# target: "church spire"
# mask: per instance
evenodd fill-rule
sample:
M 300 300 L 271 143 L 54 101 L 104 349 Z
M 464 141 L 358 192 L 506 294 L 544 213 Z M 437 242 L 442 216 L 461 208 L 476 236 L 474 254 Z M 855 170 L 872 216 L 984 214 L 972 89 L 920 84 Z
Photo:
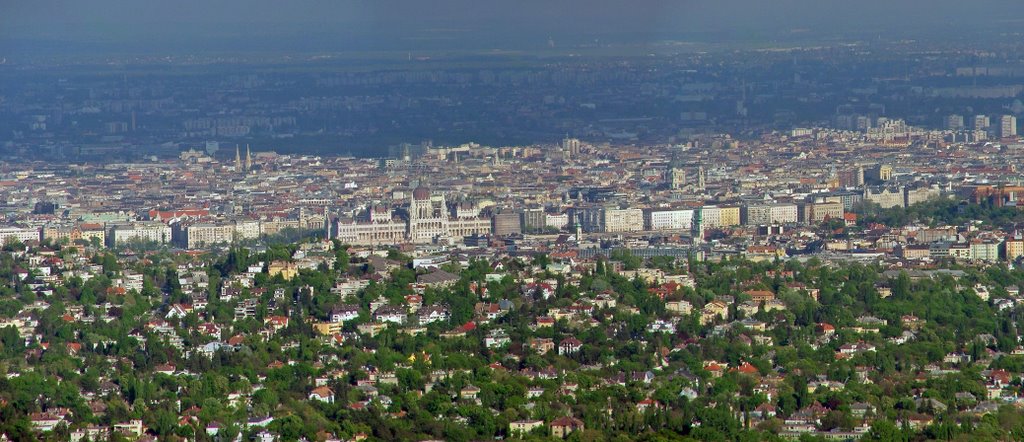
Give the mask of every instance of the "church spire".
M 248 144 L 247 145 L 247 152 L 246 157 L 245 170 L 247 171 L 251 170 L 252 166 L 252 160 L 250 148 Z
M 332 228 L 331 223 L 330 209 L 326 206 L 324 209 L 324 215 L 325 237 L 325 241 L 330 241 L 331 239 Z M 371 217 L 372 219 L 372 212 Z
M 236 146 L 235 167 L 236 171 L 240 171 L 242 166 L 240 155 L 240 152 L 239 147 L 236 143 Z

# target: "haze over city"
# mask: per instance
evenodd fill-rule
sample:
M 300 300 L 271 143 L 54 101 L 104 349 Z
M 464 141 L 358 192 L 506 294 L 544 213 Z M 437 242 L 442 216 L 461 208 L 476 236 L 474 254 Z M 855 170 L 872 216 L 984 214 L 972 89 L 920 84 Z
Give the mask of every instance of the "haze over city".
M 604 441 L 995 442 L 1024 440 L 1024 56 L 1024 1 L 793 0 L 305 1 L 236 0 L 126 1 L 0 1 L 0 442 L 11 441 Z
M 550 37 L 563 44 L 580 44 L 603 38 L 610 43 L 652 43 L 668 40 L 722 41 L 747 43 L 802 38 L 818 39 L 922 36 L 954 40 L 1010 30 L 1024 19 L 1024 5 L 1014 0 L 982 0 L 969 2 L 949 0 L 910 1 L 732 0 L 717 1 L 665 0 L 590 0 L 485 2 L 465 0 L 414 1 L 308 0 L 285 2 L 266 0 L 187 0 L 176 2 L 104 0 L 86 2 L 46 0 L 35 2 L 6 1 L 0 23 L 0 50 L 18 53 L 45 43 L 66 45 L 61 47 L 40 46 L 51 51 L 167 52 L 254 51 L 268 50 L 305 52 L 320 51 L 450 49 L 530 49 L 544 47 Z

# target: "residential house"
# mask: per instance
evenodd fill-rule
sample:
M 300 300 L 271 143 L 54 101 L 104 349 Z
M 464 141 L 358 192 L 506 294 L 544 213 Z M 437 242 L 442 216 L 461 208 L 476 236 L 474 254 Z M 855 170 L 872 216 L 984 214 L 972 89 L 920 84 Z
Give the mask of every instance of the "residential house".
M 584 424 L 581 420 L 568 416 L 563 416 L 552 421 L 550 425 L 552 435 L 557 438 L 564 438 L 573 432 L 584 429 Z
M 519 436 L 521 437 L 529 433 L 538 428 L 542 427 L 544 423 L 542 420 L 537 420 L 529 419 L 527 420 L 518 420 L 509 423 L 509 433 L 514 436 Z
M 448 307 L 435 305 L 420 309 L 418 312 L 418 316 L 419 324 L 423 325 L 438 322 L 447 322 L 450 318 L 450 313 Z
M 320 386 L 312 390 L 308 396 L 309 400 L 314 400 L 327 403 L 333 403 L 335 398 L 333 390 L 325 386 Z
M 333 307 L 330 313 L 330 322 L 335 323 L 341 323 L 357 319 L 359 316 L 360 310 L 358 305 L 344 304 Z
M 558 351 L 559 355 L 566 355 L 573 354 L 579 351 L 583 345 L 582 342 L 577 339 L 572 337 L 569 337 L 564 339 L 559 343 L 558 347 Z
M 400 307 L 396 306 L 385 305 L 380 307 L 374 311 L 373 317 L 374 321 L 381 322 L 388 322 L 398 324 L 404 324 L 406 320 L 407 316 L 406 310 Z

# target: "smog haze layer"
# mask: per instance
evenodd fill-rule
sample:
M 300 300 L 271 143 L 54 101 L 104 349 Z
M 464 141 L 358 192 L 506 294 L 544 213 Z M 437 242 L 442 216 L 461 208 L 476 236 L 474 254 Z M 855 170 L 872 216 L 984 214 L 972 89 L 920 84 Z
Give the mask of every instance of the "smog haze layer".
M 352 0 L 306 0 L 285 2 L 270 0 L 183 0 L 174 2 L 119 0 L 76 1 L 52 0 L 21 2 L 6 0 L 0 19 L 0 54 L 40 53 L 47 54 L 120 53 L 144 54 L 179 53 L 462 50 L 496 49 L 526 50 L 599 44 L 652 44 L 677 41 L 707 43 L 770 43 L 828 41 L 839 38 L 871 39 L 916 38 L 959 40 L 984 37 L 1018 25 L 1024 18 L 1024 2 L 1005 0 L 956 1 L 952 0 L 844 1 L 820 0 L 737 0 L 703 1 L 638 0 L 490 1 L 450 0 L 419 1 L 407 0 L 356 1 Z

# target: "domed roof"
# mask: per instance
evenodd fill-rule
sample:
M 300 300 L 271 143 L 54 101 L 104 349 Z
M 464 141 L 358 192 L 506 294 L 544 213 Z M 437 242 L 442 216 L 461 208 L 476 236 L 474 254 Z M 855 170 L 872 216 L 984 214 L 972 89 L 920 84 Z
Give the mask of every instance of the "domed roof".
M 417 200 L 425 200 L 430 198 L 431 194 L 430 190 L 425 187 L 421 185 L 413 190 L 413 198 Z

